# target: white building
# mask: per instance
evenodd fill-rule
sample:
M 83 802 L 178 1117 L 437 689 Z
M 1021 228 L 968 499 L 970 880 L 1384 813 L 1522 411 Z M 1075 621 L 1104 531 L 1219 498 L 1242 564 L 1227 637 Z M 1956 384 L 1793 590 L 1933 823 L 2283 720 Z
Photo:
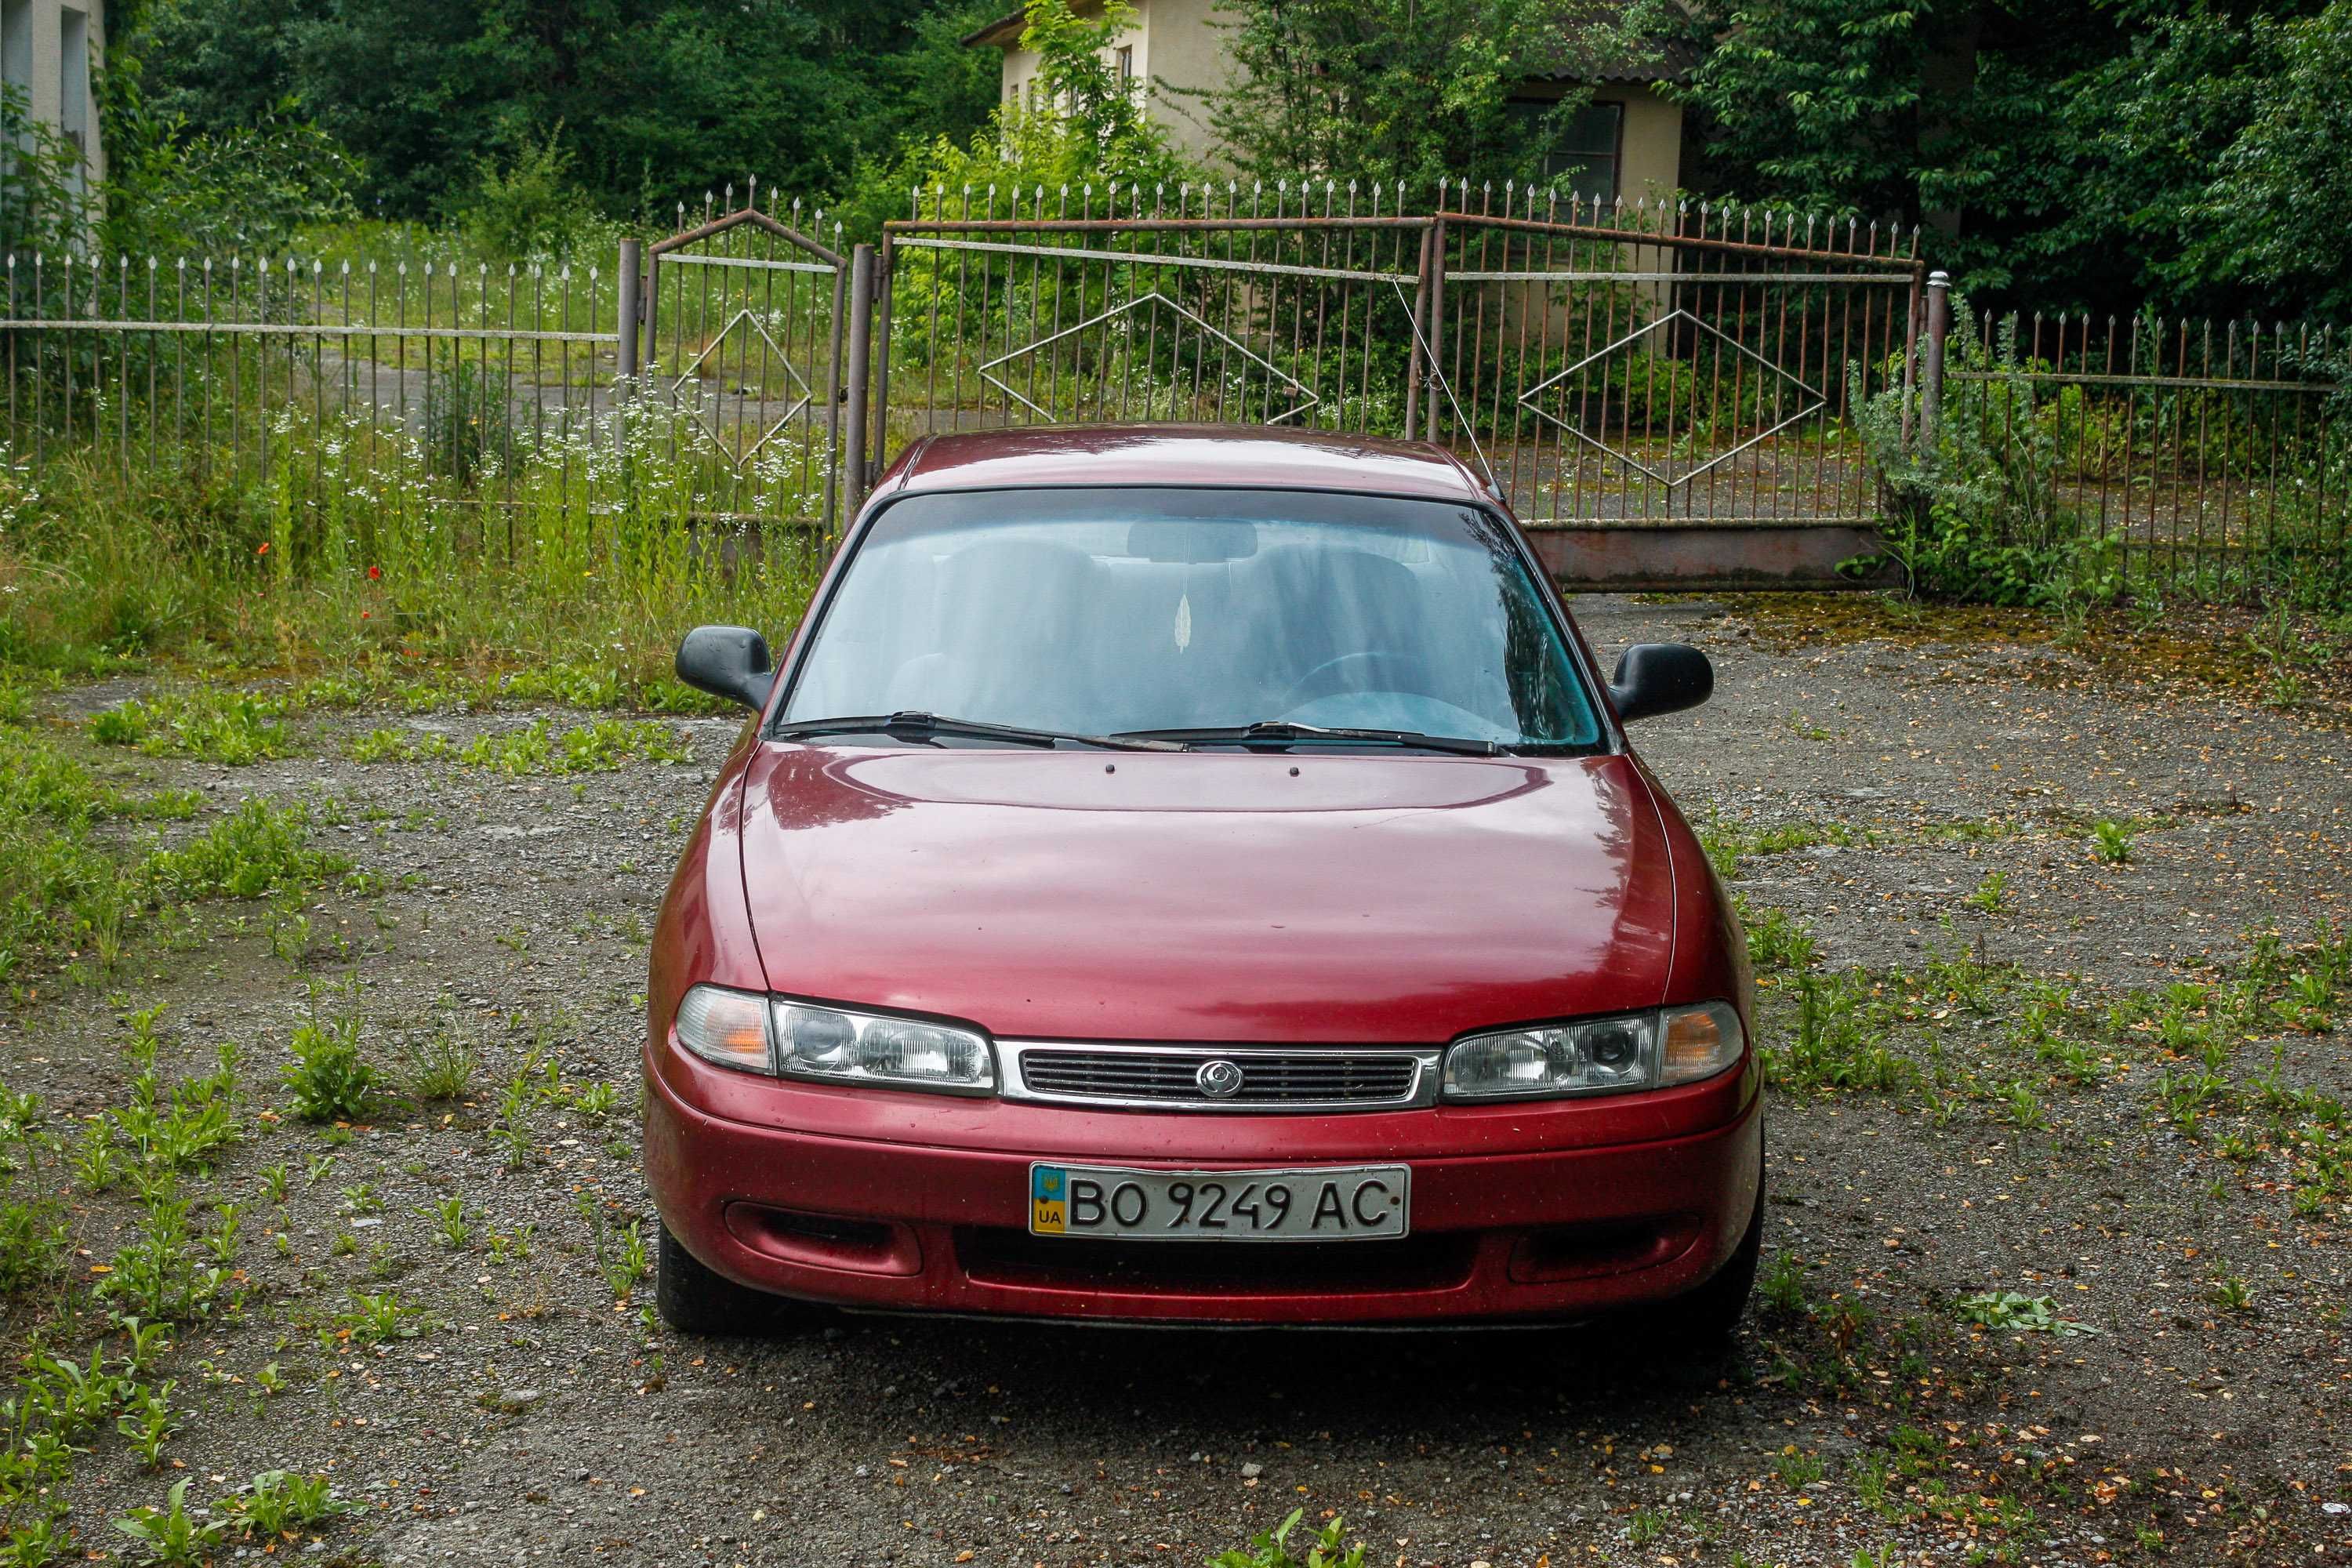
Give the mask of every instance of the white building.
M 1675 50 L 1672 58 L 1601 73 L 1589 83 L 1592 101 L 1571 121 L 1563 148 L 1539 174 L 1562 175 L 1561 195 L 1572 189 L 1588 202 L 1666 197 L 1681 187 L 1683 109 L 1657 90 L 1692 63 Z M 1209 113 L 1213 94 L 1230 85 L 1235 68 L 1218 22 L 1223 0 L 1132 0 L 1135 20 L 1110 46 L 1111 61 L 1123 78 L 1144 83 L 1148 112 L 1168 130 L 1172 143 L 1190 154 L 1213 160 L 1219 148 Z M 1003 52 L 1001 97 L 1008 103 L 1032 99 L 1039 62 L 1035 52 L 1020 47 L 1025 14 L 1014 10 L 967 37 L 966 46 L 996 47 Z M 1540 113 L 1560 96 L 1567 83 L 1556 79 L 1523 81 L 1511 90 L 1510 102 L 1531 116 Z M 1098 11 L 1098 3 L 1078 0 L 1079 12 Z
M 20 96 L 32 119 L 51 127 L 64 142 L 80 151 L 84 188 L 98 184 L 105 176 L 105 158 L 100 137 L 95 79 L 103 50 L 103 0 L 0 0 L 0 82 Z

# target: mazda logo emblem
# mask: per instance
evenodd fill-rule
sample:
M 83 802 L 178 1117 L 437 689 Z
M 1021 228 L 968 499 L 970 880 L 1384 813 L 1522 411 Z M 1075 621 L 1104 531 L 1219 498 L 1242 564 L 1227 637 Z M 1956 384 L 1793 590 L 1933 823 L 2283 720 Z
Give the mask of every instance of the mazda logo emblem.
M 1202 1095 L 1213 1099 L 1226 1099 L 1238 1092 L 1244 1082 L 1243 1069 L 1235 1063 L 1226 1059 L 1213 1059 L 1202 1064 L 1195 1073 L 1196 1085 Z

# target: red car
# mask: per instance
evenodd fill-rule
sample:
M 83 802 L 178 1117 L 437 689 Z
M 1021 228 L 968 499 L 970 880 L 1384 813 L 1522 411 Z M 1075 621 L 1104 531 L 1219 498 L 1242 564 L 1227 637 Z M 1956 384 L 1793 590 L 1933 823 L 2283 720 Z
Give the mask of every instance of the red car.
M 1494 490 L 1435 447 L 1262 429 L 1158 426 L 1024 430 L 934 437 L 913 447 L 876 487 L 776 670 L 754 630 L 699 627 L 679 647 L 679 677 L 753 709 L 670 886 L 651 949 L 644 1163 L 661 1215 L 658 1306 L 680 1330 L 743 1332 L 794 1303 L 1094 1320 L 1321 1324 L 1570 1320 L 1631 1307 L 1694 1339 L 1727 1334 L 1751 1288 L 1762 1223 L 1760 1088 L 1744 937 L 1693 833 L 1623 737 L 1625 721 L 1702 702 L 1713 688 L 1706 658 L 1680 644 L 1631 647 L 1608 683 Z

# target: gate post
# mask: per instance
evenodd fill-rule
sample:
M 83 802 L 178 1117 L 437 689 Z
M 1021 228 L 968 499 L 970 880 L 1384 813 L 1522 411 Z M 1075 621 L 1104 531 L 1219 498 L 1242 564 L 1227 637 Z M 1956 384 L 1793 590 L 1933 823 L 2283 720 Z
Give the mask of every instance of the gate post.
M 616 374 L 614 392 L 614 434 L 617 446 L 625 455 L 627 443 L 625 404 L 635 395 L 635 382 L 639 373 L 639 341 L 641 242 L 634 237 L 619 240 L 616 281 Z
M 1946 271 L 1933 271 L 1927 279 L 1927 331 L 1921 387 L 1920 427 L 1923 450 L 1932 451 L 1937 436 L 1945 372 L 1946 341 L 1950 323 L 1949 279 Z
M 1441 358 L 1444 321 L 1444 306 L 1446 226 L 1443 216 L 1437 217 L 1431 231 L 1431 264 L 1429 268 L 1428 353 L 1430 362 L 1428 395 L 1425 401 L 1426 439 L 1433 443 L 1438 439 L 1440 410 L 1439 388 L 1446 386 Z
M 1427 318 L 1433 253 L 1433 226 L 1422 229 L 1417 268 L 1416 290 L 1410 313 L 1406 395 L 1402 435 L 1407 440 L 1413 437 L 1418 428 L 1423 374 L 1423 324 Z
M 868 479 L 866 468 L 868 408 L 872 314 L 875 289 L 876 253 L 872 245 L 861 243 L 854 247 L 851 267 L 847 360 L 847 447 L 845 461 L 846 481 L 842 522 L 845 530 L 865 498 Z

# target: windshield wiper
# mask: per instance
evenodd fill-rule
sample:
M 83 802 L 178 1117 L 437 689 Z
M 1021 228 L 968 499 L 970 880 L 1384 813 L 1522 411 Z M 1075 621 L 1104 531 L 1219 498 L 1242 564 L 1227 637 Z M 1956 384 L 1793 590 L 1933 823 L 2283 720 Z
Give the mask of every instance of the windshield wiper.
M 1136 736 L 1096 736 L 944 717 L 922 710 L 903 710 L 885 715 L 851 716 L 784 723 L 772 731 L 780 739 L 803 739 L 834 734 L 884 733 L 898 739 L 945 736 L 993 740 L 1049 748 L 1066 742 L 1106 749 L 1174 752 L 1187 749 L 1180 741 Z
M 1391 729 L 1320 727 L 1276 720 L 1235 726 L 1150 730 L 1118 732 L 1117 740 L 1151 740 L 1189 743 L 1283 744 L 1332 741 L 1381 742 L 1410 748 L 1459 754 L 1490 756 L 1505 754 L 1505 748 L 1496 742 Z

